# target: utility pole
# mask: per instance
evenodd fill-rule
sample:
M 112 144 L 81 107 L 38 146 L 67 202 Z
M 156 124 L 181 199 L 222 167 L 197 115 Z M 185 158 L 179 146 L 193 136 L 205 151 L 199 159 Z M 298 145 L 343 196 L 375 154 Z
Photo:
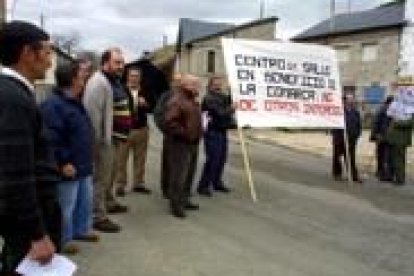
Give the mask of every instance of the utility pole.
M 331 17 L 330 24 L 330 32 L 333 33 L 335 29 L 335 20 L 336 6 L 336 2 L 335 0 L 331 0 L 330 7 L 330 19 Z
M 264 18 L 265 14 L 266 5 L 265 4 L 265 0 L 260 0 L 260 18 Z
M 352 0 L 348 0 L 348 13 L 351 14 L 352 10 Z
M 17 5 L 18 0 L 13 0 L 10 12 L 10 21 L 14 19 L 14 16 Z M 3 1 L 6 2 L 5 0 Z M 6 3 L 5 4 L 7 7 Z
M 42 13 L 40 15 L 40 25 L 43 30 L 45 27 L 45 18 L 42 10 Z

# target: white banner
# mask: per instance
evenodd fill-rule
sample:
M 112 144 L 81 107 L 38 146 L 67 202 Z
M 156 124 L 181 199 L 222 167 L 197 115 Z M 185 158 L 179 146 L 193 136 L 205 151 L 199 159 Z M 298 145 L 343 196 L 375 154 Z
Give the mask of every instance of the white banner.
M 262 127 L 322 128 L 344 128 L 344 119 L 341 95 L 342 89 L 340 84 L 336 54 L 333 49 L 323 46 L 270 41 L 261 41 L 230 39 L 222 39 L 225 62 L 233 100 L 239 106 L 236 113 L 239 126 Z

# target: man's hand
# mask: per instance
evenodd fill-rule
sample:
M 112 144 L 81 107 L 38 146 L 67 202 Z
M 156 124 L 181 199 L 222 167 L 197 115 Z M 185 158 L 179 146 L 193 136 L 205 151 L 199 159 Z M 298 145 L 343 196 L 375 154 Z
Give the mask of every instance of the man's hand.
M 146 107 L 147 105 L 147 103 L 144 97 L 139 96 L 138 99 L 137 104 L 138 102 L 138 106 L 142 107 Z
M 32 241 L 31 247 L 27 256 L 33 260 L 40 262 L 43 266 L 44 265 L 50 262 L 53 257 L 56 250 L 54 245 L 50 239 L 49 236 L 45 235 L 41 240 L 36 241 Z
M 75 167 L 71 164 L 70 163 L 65 165 L 62 168 L 62 172 L 65 177 L 69 178 L 73 178 L 75 177 L 77 172 L 76 171 Z
M 237 110 L 238 106 L 236 102 L 233 102 L 230 107 L 233 112 Z

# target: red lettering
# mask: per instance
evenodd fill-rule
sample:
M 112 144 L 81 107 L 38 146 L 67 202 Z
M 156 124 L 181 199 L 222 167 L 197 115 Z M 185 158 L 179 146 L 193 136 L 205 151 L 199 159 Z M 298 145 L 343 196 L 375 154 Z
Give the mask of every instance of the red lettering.
M 325 103 L 332 103 L 333 101 L 333 93 L 329 92 L 325 92 L 323 93 L 322 93 L 321 97 L 321 101 Z
M 284 102 L 276 100 L 265 100 L 264 105 L 265 103 L 265 110 L 269 112 L 278 111 L 282 111 L 292 113 L 296 112 L 300 112 L 300 107 L 298 102 L 288 102 L 284 101 Z
M 237 106 L 237 109 L 241 111 L 257 111 L 256 102 L 256 100 L 240 100 Z

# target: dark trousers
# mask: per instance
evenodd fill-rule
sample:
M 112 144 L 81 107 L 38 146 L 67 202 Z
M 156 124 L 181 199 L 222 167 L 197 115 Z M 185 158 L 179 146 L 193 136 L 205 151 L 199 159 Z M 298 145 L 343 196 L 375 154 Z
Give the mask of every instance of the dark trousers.
M 343 138 L 342 141 L 335 141 L 334 143 L 333 154 L 333 173 L 334 177 L 341 177 L 342 175 L 342 165 L 341 158 L 343 155 L 346 167 L 348 166 L 347 157 L 346 147 Z M 356 162 L 356 145 L 357 141 L 351 139 L 349 142 L 350 165 L 351 167 L 351 174 L 354 181 L 359 180 L 358 169 L 357 171 Z
M 18 265 L 25 257 L 30 249 L 32 241 L 27 236 L 24 231 L 26 229 L 6 229 L 6 230 L 3 236 L 4 240 L 4 246 L 2 252 L 2 260 L 1 260 L 3 267 L 0 275 L 4 276 L 15 275 L 19 275 L 14 272 Z M 61 231 L 62 219 L 61 210 L 57 201 L 53 200 L 46 200 L 41 202 L 41 209 L 43 216 L 43 222 L 49 235 L 59 253 L 60 250 L 61 238 Z
M 217 188 L 223 186 L 222 177 L 226 161 L 227 161 L 228 147 L 228 142 L 227 133 L 224 131 L 208 130 L 204 136 L 204 143 L 206 158 L 201 178 L 199 183 L 198 190 L 207 190 L 212 186 Z
M 391 156 L 392 162 L 393 178 L 396 182 L 401 184 L 405 183 L 406 177 L 406 157 L 407 147 L 405 146 L 393 145 L 391 148 Z
M 377 175 L 380 180 L 391 180 L 393 174 L 392 157 L 391 152 L 392 154 L 392 147 L 388 143 L 380 142 L 378 143 L 377 144 L 376 150 L 377 160 Z
M 161 190 L 164 197 L 168 198 L 169 188 L 169 183 L 168 185 L 169 179 L 168 160 L 168 145 L 166 137 L 165 139 L 164 137 L 163 141 L 161 157 Z
M 167 138 L 167 144 L 168 152 L 167 156 L 169 180 L 168 182 L 169 190 L 169 196 L 172 209 L 179 210 L 183 210 L 184 207 L 188 202 L 191 195 L 191 190 L 196 170 L 198 154 L 198 145 L 190 144 L 184 142 L 173 138 Z

